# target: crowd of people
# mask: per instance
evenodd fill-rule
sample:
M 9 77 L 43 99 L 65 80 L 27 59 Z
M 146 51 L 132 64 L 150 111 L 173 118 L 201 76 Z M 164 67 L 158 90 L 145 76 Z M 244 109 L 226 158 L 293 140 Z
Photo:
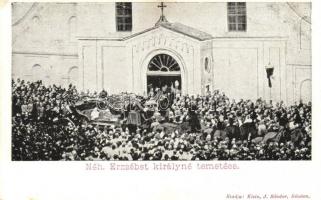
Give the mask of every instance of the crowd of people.
M 97 125 L 80 116 L 76 108 L 76 102 L 85 95 L 95 97 L 100 95 L 96 93 L 92 94 L 79 93 L 75 86 L 70 85 L 67 89 L 57 85 L 45 86 L 41 81 L 31 82 L 18 79 L 12 81 L 12 160 L 311 160 L 311 103 L 306 104 L 300 103 L 289 106 L 281 102 L 277 103 L 267 102 L 260 99 L 255 101 L 247 100 L 240 100 L 236 101 L 228 98 L 225 94 L 217 91 L 201 96 L 192 96 L 176 94 L 171 96 L 168 106 L 161 109 L 151 105 L 147 102 L 154 101 L 153 96 L 143 97 L 140 106 L 130 105 L 130 107 L 143 118 L 139 124 L 129 123 L 128 112 L 132 111 L 125 108 L 117 123 L 104 126 Z

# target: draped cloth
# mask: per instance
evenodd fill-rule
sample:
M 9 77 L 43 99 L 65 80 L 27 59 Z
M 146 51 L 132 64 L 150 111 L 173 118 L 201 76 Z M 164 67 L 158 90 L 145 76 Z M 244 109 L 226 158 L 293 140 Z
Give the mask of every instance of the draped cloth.
M 128 115 L 127 125 L 128 124 L 139 125 L 137 126 L 141 125 L 141 117 L 139 112 L 135 111 L 130 111 Z
M 281 137 L 281 133 L 279 132 L 268 132 L 264 137 L 262 141 L 262 142 L 266 143 L 270 141 L 272 141 L 279 142 Z

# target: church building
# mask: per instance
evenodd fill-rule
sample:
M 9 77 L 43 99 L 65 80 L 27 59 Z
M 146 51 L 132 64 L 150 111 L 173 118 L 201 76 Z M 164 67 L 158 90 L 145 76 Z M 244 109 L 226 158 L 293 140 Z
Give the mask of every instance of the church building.
M 301 100 L 305 102 L 311 101 L 311 3 L 237 2 L 178 3 L 143 3 L 116 2 L 112 3 L 12 3 L 12 77 L 27 80 L 41 80 L 46 84 L 54 84 L 66 87 L 70 84 L 75 84 L 80 91 L 100 91 L 104 89 L 110 94 L 130 92 L 146 96 L 150 89 L 166 85 L 170 86 L 176 83 L 183 94 L 194 95 L 202 95 L 214 90 L 220 90 L 230 97 L 237 99 L 256 99 L 261 97 L 266 100 L 283 101 L 289 105 Z

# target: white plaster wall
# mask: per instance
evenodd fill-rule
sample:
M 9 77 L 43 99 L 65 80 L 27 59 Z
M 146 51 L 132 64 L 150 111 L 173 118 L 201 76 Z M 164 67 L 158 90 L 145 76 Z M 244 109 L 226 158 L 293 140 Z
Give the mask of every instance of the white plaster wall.
M 50 52 L 53 53 L 62 53 L 77 54 L 77 45 L 69 40 L 69 19 L 74 16 L 78 17 L 77 16 L 76 11 L 76 4 L 72 3 L 35 3 L 34 9 L 33 9 L 26 15 L 22 15 L 20 12 L 16 13 L 14 8 L 13 11 L 13 16 L 16 16 L 18 22 L 16 25 L 13 21 L 13 52 L 35 52 L 43 54 Z M 30 3 L 13 3 L 15 4 L 22 5 L 26 4 L 27 7 Z
M 123 46 L 103 46 L 101 47 L 102 51 L 102 58 L 104 74 L 103 81 L 104 79 L 104 88 L 110 93 L 114 93 L 129 92 L 131 89 L 129 83 L 131 75 L 131 70 L 130 59 L 128 59 L 128 56 L 126 52 L 126 48 Z
M 13 54 L 12 59 L 13 68 L 12 69 L 12 78 L 17 79 L 15 78 L 20 78 L 28 80 L 42 80 L 46 84 L 57 84 L 61 85 L 65 87 L 69 84 L 68 79 L 68 71 L 73 67 L 78 67 L 78 57 L 72 56 L 67 56 L 45 55 L 21 54 Z M 32 77 L 32 67 L 36 65 L 40 65 L 43 73 L 38 74 L 42 77 Z
M 287 87 L 286 83 L 289 81 L 286 76 L 285 53 L 285 47 L 286 41 L 282 39 L 263 39 L 258 38 L 250 40 L 240 39 L 236 40 L 226 39 L 225 41 L 219 40 L 213 41 L 213 57 L 214 61 L 213 65 L 214 71 L 214 88 L 222 91 L 232 98 L 237 98 L 250 99 L 254 100 L 261 97 L 267 100 L 271 100 L 275 101 L 286 100 L 287 96 Z M 270 62 L 274 69 L 274 75 L 272 81 L 272 85 L 271 92 L 267 81 L 265 68 Z
M 297 103 L 301 100 L 304 102 L 308 102 L 312 100 L 311 89 L 311 79 L 312 75 L 311 66 L 303 65 L 289 65 L 287 66 L 288 72 L 288 76 L 291 80 L 290 85 L 291 83 L 291 87 L 288 88 L 289 96 L 293 97 L 291 99 L 293 103 Z
M 257 53 L 257 49 L 253 48 L 245 48 L 247 47 L 231 49 L 222 47 L 218 49 L 214 49 L 213 53 L 214 61 L 214 88 L 219 90 L 223 92 L 228 96 L 232 98 L 241 99 L 256 99 L 258 96 L 258 82 L 257 78 L 258 76 Z
M 160 12 L 156 3 L 133 3 L 133 32 L 116 32 L 115 17 L 115 3 L 14 3 L 13 12 L 13 77 L 24 77 L 29 80 L 31 73 L 31 67 L 37 64 L 41 65 L 44 71 L 44 77 L 39 77 L 49 83 L 68 85 L 68 70 L 74 66 L 79 67 L 79 78 L 87 76 L 86 82 L 79 83 L 80 86 L 95 90 L 99 90 L 108 85 L 102 77 L 108 77 L 111 82 L 118 83 L 120 89 L 136 90 L 142 92 L 141 80 L 132 78 L 132 72 L 137 73 L 142 59 L 152 48 L 148 45 L 153 44 L 143 39 L 142 45 L 138 42 L 126 43 L 127 47 L 124 54 L 118 47 L 112 52 L 109 47 L 102 50 L 99 43 L 84 48 L 87 56 L 82 58 L 82 51 L 78 51 L 79 42 L 75 40 L 77 36 L 92 38 L 102 37 L 117 38 L 127 36 L 153 26 L 158 19 Z M 213 75 L 214 87 L 221 88 L 232 95 L 247 98 L 263 97 L 269 100 L 269 93 L 264 66 L 271 61 L 275 67 L 275 75 L 271 92 L 274 101 L 282 99 L 288 102 L 298 101 L 302 95 L 309 96 L 309 92 L 302 92 L 301 85 L 308 88 L 308 84 L 303 82 L 311 77 L 311 25 L 309 21 L 311 3 L 298 4 L 307 20 L 301 18 L 285 3 L 247 3 L 247 24 L 248 28 L 246 32 L 227 32 L 227 4 L 223 3 L 166 3 L 165 16 L 171 22 L 178 22 L 193 27 L 211 34 L 216 37 L 213 41 Z M 171 49 L 183 57 L 186 64 L 187 74 L 186 92 L 197 94 L 204 90 L 201 83 L 205 81 L 205 75 L 202 71 L 204 51 L 197 48 L 192 44 L 187 46 L 178 39 L 173 43 L 169 43 L 160 47 Z M 226 66 L 230 67 L 230 72 L 241 73 L 233 69 L 242 68 L 244 72 L 252 72 L 249 85 L 250 89 L 243 88 L 233 91 L 235 86 L 247 79 L 249 74 L 243 73 L 236 77 L 231 73 L 226 73 Z M 123 73 L 127 77 L 126 83 L 112 80 L 114 74 L 118 74 L 120 69 L 128 69 L 132 69 Z M 107 62 L 117 62 L 119 66 L 108 74 L 110 64 L 102 64 L 103 53 L 106 57 Z M 87 71 L 81 69 L 81 63 L 94 67 Z M 271 39 L 279 40 L 282 36 L 283 43 L 275 42 L 271 44 Z M 231 88 L 224 84 L 224 80 L 230 80 Z M 253 73 L 254 66 L 258 66 L 257 74 Z M 257 84 L 253 85 L 254 76 L 257 76 Z M 133 49 L 141 49 L 133 56 Z M 234 46 L 241 46 L 245 51 L 239 50 Z M 125 55 L 134 59 L 123 60 Z M 148 39 L 160 37 L 154 35 Z M 199 57 L 198 61 L 193 59 Z
M 213 57 L 213 44 L 211 40 L 203 42 L 202 43 L 201 48 L 201 52 L 200 59 L 201 57 L 200 64 L 200 68 L 202 76 L 201 84 L 202 88 L 202 94 L 205 94 L 206 92 L 206 87 L 208 84 L 210 92 L 211 91 L 213 91 L 214 87 L 214 80 Z M 208 68 L 206 71 L 205 64 L 205 60 L 208 59 Z
M 228 32 L 227 27 L 227 2 L 218 2 L 216 3 L 166 3 L 165 14 L 166 18 L 171 22 L 179 22 L 206 32 L 216 37 L 288 37 L 287 48 L 287 63 L 311 64 L 310 56 L 311 42 L 311 25 L 302 19 L 293 12 L 287 3 L 272 3 L 274 2 L 263 3 L 247 2 L 247 32 Z M 160 12 L 157 7 L 158 3 L 133 3 L 133 32 L 116 32 L 115 17 L 115 7 L 114 3 L 101 3 L 93 5 L 81 3 L 77 4 L 79 19 L 83 22 L 78 34 L 82 36 L 105 37 L 120 37 L 141 31 L 146 29 L 152 27 L 159 18 Z M 305 15 L 310 18 L 310 3 L 302 3 L 298 5 L 306 10 Z

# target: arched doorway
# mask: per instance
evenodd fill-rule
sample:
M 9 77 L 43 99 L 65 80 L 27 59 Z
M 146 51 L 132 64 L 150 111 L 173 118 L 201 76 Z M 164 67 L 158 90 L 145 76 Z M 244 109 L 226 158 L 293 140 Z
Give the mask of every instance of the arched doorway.
M 35 64 L 32 68 L 32 81 L 34 81 L 43 80 L 45 76 L 44 70 L 43 69 L 39 64 Z
M 311 79 L 307 79 L 303 81 L 302 81 L 300 85 L 300 100 L 304 103 L 312 102 L 311 101 L 312 96 L 311 93 L 312 87 L 311 83 Z
M 78 86 L 78 83 L 79 71 L 77 66 L 74 66 L 70 68 L 68 72 L 68 85 L 71 84 L 75 86 Z
M 180 90 L 182 90 L 182 85 L 181 68 L 178 63 L 172 56 L 165 53 L 161 53 L 156 55 L 149 61 L 149 63 L 147 68 L 146 79 L 147 83 L 146 86 L 147 86 L 146 90 L 148 94 L 150 90 L 163 89 L 167 86 L 167 88 L 175 87 L 179 89 Z

